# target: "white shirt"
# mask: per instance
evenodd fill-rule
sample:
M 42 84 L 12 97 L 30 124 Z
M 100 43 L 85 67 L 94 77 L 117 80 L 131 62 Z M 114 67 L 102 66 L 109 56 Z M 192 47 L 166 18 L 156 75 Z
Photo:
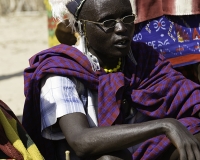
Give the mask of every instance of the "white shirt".
M 97 101 L 95 102 L 93 101 L 97 98 L 94 98 L 93 93 L 89 90 L 87 90 L 87 97 L 84 96 L 86 95 L 80 95 L 81 99 L 80 99 L 76 89 L 76 86 L 72 80 L 66 77 L 51 74 L 51 75 L 46 76 L 42 81 L 40 99 L 41 124 L 41 128 L 42 136 L 48 139 L 56 140 L 65 138 L 64 137 L 64 136 L 59 128 L 52 128 L 52 125 L 56 124 L 57 120 L 57 118 L 59 118 L 67 114 L 78 112 L 85 114 L 87 116 L 90 126 L 90 127 L 94 127 L 98 126 L 97 117 Z M 87 107 L 84 107 L 84 106 L 87 101 Z

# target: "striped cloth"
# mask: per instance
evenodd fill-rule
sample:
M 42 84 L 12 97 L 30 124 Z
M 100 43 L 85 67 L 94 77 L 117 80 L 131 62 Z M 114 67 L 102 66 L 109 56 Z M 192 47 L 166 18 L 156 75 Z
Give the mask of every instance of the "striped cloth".
M 28 135 L 14 114 L 3 101 L 0 100 L 0 149 L 1 153 L 0 154 L 0 159 L 8 159 L 27 160 L 41 160 L 45 159 L 42 156 L 34 143 Z
M 125 58 L 124 74 L 120 72 L 107 74 L 102 68 L 97 72 L 93 72 L 90 64 L 87 58 L 80 51 L 75 48 L 62 44 L 43 51 L 37 54 L 30 59 L 30 67 L 24 70 L 25 86 L 25 93 L 26 99 L 24 108 L 23 121 L 24 126 L 47 160 L 54 159 L 53 155 L 53 146 L 50 145 L 51 141 L 48 141 L 48 146 L 43 143 L 45 139 L 42 139 L 41 134 L 40 102 L 40 87 L 41 79 L 48 74 L 55 74 L 63 76 L 73 76 L 80 80 L 88 89 L 98 90 L 98 120 L 99 126 L 107 126 L 114 125 L 116 120 L 120 114 L 120 108 L 122 97 L 127 99 L 131 105 L 151 119 L 158 119 L 168 117 L 176 118 L 194 134 L 200 132 L 200 119 L 196 117 L 196 116 L 200 109 L 200 102 L 199 98 L 200 92 L 200 86 L 184 78 L 179 72 L 175 72 L 169 62 L 164 60 L 164 58 L 154 50 L 143 43 L 136 43 L 132 42 L 132 50 L 135 58 L 138 63 L 137 66 L 130 61 L 128 57 Z M 164 134 L 146 141 L 133 153 L 133 160 L 139 159 L 148 160 L 157 159 L 171 144 Z

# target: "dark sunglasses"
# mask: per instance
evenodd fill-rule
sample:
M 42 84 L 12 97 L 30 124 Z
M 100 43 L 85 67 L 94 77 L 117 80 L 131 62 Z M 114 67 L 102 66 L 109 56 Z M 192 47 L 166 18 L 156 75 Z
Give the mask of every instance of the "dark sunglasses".
M 129 24 L 134 22 L 136 18 L 136 15 L 134 14 L 130 15 L 129 15 L 119 19 L 112 19 L 106 20 L 102 22 L 88 21 L 90 20 L 79 19 L 85 22 L 87 22 L 97 24 L 99 25 L 106 31 L 111 28 L 115 27 L 116 23 L 123 22 L 125 24 Z

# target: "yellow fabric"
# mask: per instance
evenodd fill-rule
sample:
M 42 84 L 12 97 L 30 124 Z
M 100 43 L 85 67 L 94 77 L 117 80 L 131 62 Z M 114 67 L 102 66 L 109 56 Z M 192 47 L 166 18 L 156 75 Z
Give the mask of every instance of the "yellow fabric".
M 45 159 L 43 158 L 35 144 L 33 144 L 27 149 L 29 153 L 30 154 L 32 159 L 35 160 L 41 160 Z
M 36 144 L 32 144 L 28 149 L 28 150 L 26 149 L 18 135 L 17 128 L 17 122 L 16 120 L 12 118 L 13 119 L 7 119 L 1 109 L 0 112 L 0 122 L 2 125 L 4 129 L 6 135 L 9 140 L 13 145 L 22 155 L 24 159 L 25 160 L 42 160 L 44 159 L 35 145 Z
M 48 39 L 49 47 L 52 47 L 57 45 L 61 43 L 58 41 L 56 36 L 54 34 L 53 36 L 49 36 Z
M 44 0 L 44 2 L 45 6 L 48 11 L 51 11 L 51 7 L 48 1 L 49 0 Z

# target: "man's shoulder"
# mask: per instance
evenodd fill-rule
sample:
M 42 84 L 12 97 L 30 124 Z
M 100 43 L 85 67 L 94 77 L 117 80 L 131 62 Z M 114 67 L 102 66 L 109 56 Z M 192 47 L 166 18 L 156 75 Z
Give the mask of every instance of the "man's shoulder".
M 61 44 L 54 46 L 44 50 L 39 53 L 49 52 L 47 53 L 52 52 L 61 53 L 65 53 L 76 50 L 77 52 L 77 49 L 75 47 L 64 44 Z
M 148 46 L 146 43 L 142 42 L 134 42 L 134 40 L 131 44 L 131 48 L 134 55 L 134 56 L 138 57 L 146 55 L 145 56 L 145 57 L 150 56 L 156 56 L 156 58 L 159 54 L 152 46 Z
M 131 46 L 132 48 L 132 52 L 138 64 L 140 64 L 142 66 L 147 66 L 153 68 L 157 65 L 164 62 L 166 60 L 164 56 L 154 49 L 153 48 L 152 46 L 148 46 L 148 45 L 142 42 L 133 42 Z
M 76 59 L 78 57 L 82 57 L 83 55 L 81 51 L 76 48 L 72 46 L 69 46 L 64 44 L 61 44 L 54 46 L 50 48 L 43 50 L 38 53 L 37 53 L 30 58 L 29 61 L 30 65 L 31 65 L 38 62 L 39 60 L 40 62 L 46 59 L 47 58 L 51 57 L 55 59 L 61 58 L 65 58 L 66 59 L 68 57 L 72 57 L 70 58 Z

